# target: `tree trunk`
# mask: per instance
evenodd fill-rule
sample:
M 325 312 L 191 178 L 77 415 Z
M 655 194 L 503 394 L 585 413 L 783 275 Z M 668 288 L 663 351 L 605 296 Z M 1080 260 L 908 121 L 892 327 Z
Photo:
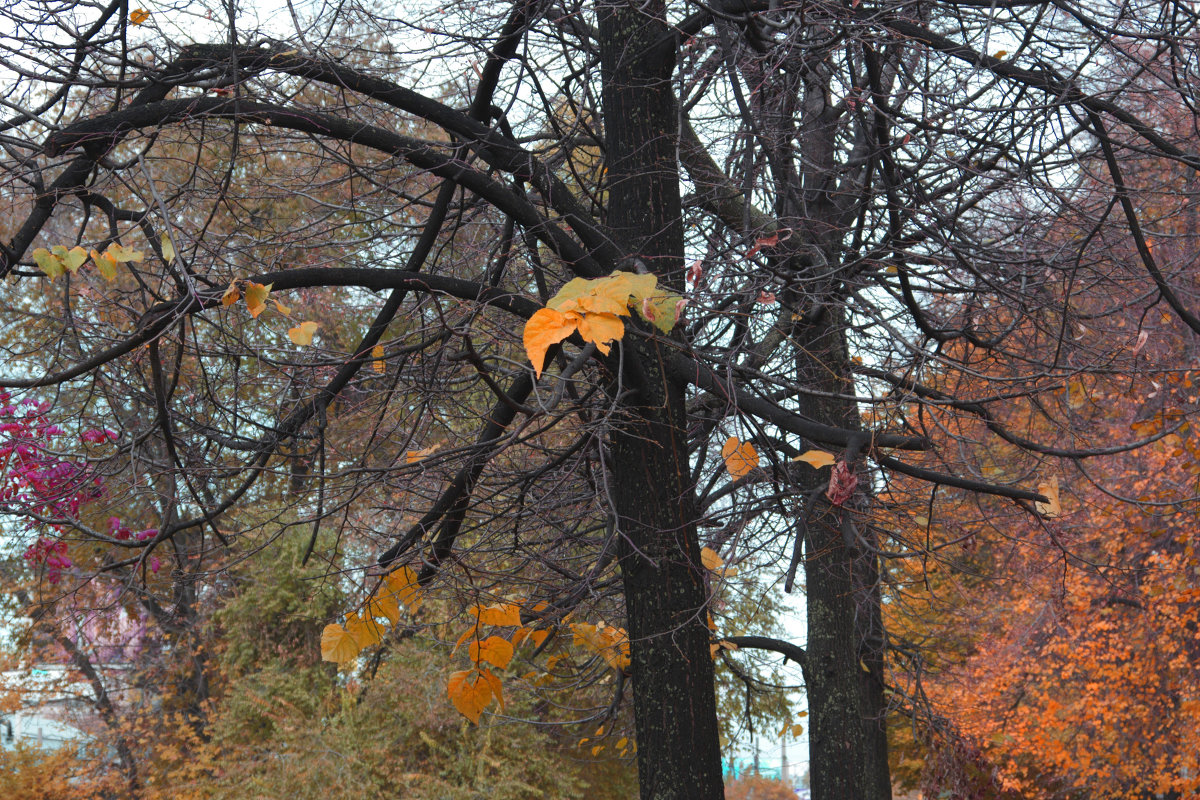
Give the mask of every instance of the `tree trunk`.
M 657 345 L 625 337 L 627 375 L 618 376 L 615 396 L 634 390 L 623 403 L 607 448 L 631 649 L 634 710 L 642 800 L 716 800 L 723 797 L 713 667 L 706 618 L 706 596 L 695 524 L 697 506 L 689 469 L 683 383 L 666 375 Z M 666 32 L 662 2 L 643 6 L 601 5 L 599 15 L 609 212 L 607 221 L 624 250 L 634 255 L 665 284 L 681 282 L 683 247 L 676 147 L 677 129 L 671 83 L 673 59 L 652 45 Z

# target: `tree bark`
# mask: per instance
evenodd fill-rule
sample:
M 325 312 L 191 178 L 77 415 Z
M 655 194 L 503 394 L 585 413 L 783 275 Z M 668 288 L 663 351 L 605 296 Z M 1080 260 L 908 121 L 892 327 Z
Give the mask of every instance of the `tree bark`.
M 613 396 L 624 397 L 607 448 L 631 649 L 633 696 L 642 800 L 716 800 L 723 797 L 713 668 L 705 606 L 707 601 L 697 538 L 695 489 L 690 481 L 683 382 L 669 376 L 658 345 L 629 336 L 624 339 L 626 374 L 617 376 Z M 677 128 L 671 82 L 673 59 L 652 45 L 665 32 L 663 3 L 601 5 L 599 15 L 608 192 L 608 223 L 622 248 L 659 276 L 661 284 L 679 283 L 682 275 L 683 243 L 676 144 Z

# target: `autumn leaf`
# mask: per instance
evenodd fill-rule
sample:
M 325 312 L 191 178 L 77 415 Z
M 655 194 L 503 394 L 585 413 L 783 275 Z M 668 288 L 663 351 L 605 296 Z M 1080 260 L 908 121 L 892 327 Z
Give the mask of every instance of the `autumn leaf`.
M 498 677 L 489 670 L 481 667 L 479 670 L 481 676 L 488 685 L 497 701 L 501 711 L 504 711 L 504 702 L 501 683 Z
M 321 645 L 322 660 L 334 662 L 340 665 L 350 662 L 356 658 L 361 649 L 352 635 L 339 624 L 331 623 L 322 630 Z
M 579 334 L 585 341 L 594 343 L 602 354 L 609 354 L 612 342 L 621 339 L 624 334 L 624 324 L 617 316 L 606 313 L 590 313 L 580 316 L 577 323 Z
M 543 308 L 534 313 L 526 323 L 523 335 L 523 341 L 527 356 L 535 369 L 535 374 L 539 379 L 544 367 L 545 357 L 549 349 L 571 335 L 577 329 L 577 321 L 568 319 L 566 315 L 552 308 Z
M 742 442 L 736 437 L 730 437 L 723 446 L 721 453 L 728 471 L 732 478 L 736 480 L 741 478 L 753 471 L 759 464 L 759 456 L 753 445 L 747 442 Z
M 312 321 L 305 321 L 298 326 L 288 329 L 288 337 L 293 343 L 299 346 L 307 346 L 312 344 L 313 337 L 320 324 Z
M 35 262 L 38 266 L 52 281 L 64 273 L 64 267 L 54 255 L 48 250 L 44 248 L 36 248 L 32 254 Z
M 150 13 L 144 9 L 138 8 L 129 13 L 129 19 L 130 23 L 136 26 L 143 24 L 150 17 Z
M 490 703 L 493 696 L 493 686 L 483 676 L 481 671 L 472 669 L 452 673 L 449 677 L 447 690 L 449 697 L 456 709 L 474 724 L 478 724 L 482 712 Z
M 221 301 L 222 305 L 226 307 L 230 306 L 237 302 L 241 297 L 241 293 L 237 285 L 237 281 L 235 278 L 230 284 L 222 296 Z
M 500 669 L 505 669 L 513 657 L 514 651 L 513 644 L 501 637 L 493 635 L 481 641 L 477 640 L 471 642 L 469 648 L 469 656 L 476 665 L 482 662 L 486 662 Z
M 124 246 L 113 241 L 106 249 L 106 254 L 118 263 L 123 263 L 132 262 L 139 263 L 144 261 L 144 253 L 131 247 Z
M 533 643 L 535 647 L 540 647 L 544 641 L 548 638 L 550 632 L 546 630 L 539 630 L 526 627 L 522 627 L 515 631 L 512 638 L 513 647 L 518 646 L 525 641 L 529 641 Z
M 109 255 L 92 249 L 90 255 L 96 267 L 100 273 L 108 282 L 112 282 L 116 280 L 117 274 L 116 268 L 117 264 L 116 260 Z
M 724 562 L 714 550 L 708 547 L 703 547 L 700 552 L 701 556 L 701 561 L 704 567 L 711 571 L 717 571 L 723 567 Z
M 161 248 L 163 257 L 167 264 L 171 264 L 176 256 L 175 248 L 168 233 L 165 230 L 160 237 Z
M 386 366 L 383 360 L 384 356 L 384 348 L 382 344 L 376 344 L 372 349 L 372 356 L 373 360 L 372 367 L 375 372 L 382 375 L 386 370 Z
M 804 462 L 817 469 L 832 465 L 836 463 L 836 457 L 828 452 L 817 450 L 809 450 L 791 460 L 795 462 Z
M 272 298 L 272 302 L 279 313 L 284 316 L 290 316 L 291 312 L 291 308 L 285 305 L 277 299 Z
M 384 585 L 410 613 L 415 613 L 423 601 L 418 576 L 413 569 L 407 566 L 403 566 L 387 575 L 384 580 Z
M 352 637 L 360 649 L 364 649 L 381 641 L 384 634 L 382 627 L 368 614 L 362 615 L 356 613 L 346 614 L 344 627 L 347 633 Z
M 80 267 L 88 259 L 88 253 L 84 248 L 77 246 L 69 250 L 65 246 L 59 245 L 53 247 L 51 251 L 66 270 L 73 274 L 77 272 Z
M 514 603 L 502 603 L 484 607 L 478 604 L 468 610 L 478 619 L 479 624 L 484 624 L 502 627 L 521 627 L 520 606 Z
M 571 623 L 574 644 L 602 657 L 613 669 L 624 670 L 630 666 L 629 647 L 628 637 L 624 629 L 600 622 L 597 626 L 586 623 Z
M 1038 513 L 1048 519 L 1056 518 L 1062 514 L 1059 492 L 1059 482 L 1057 476 L 1051 476 L 1050 480 L 1039 483 L 1037 492 L 1047 498 L 1047 502 L 1035 501 L 1035 508 Z
M 406 451 L 406 463 L 411 464 L 419 462 L 428 456 L 436 452 L 440 449 L 441 445 L 436 443 L 425 448 L 417 450 Z
M 266 308 L 266 301 L 273 284 L 269 284 L 265 285 L 248 281 L 246 284 L 245 295 L 247 307 L 253 318 L 257 318 Z
M 398 624 L 400 612 L 398 600 L 395 594 L 391 593 L 387 593 L 382 596 L 373 596 L 368 602 L 367 610 L 370 615 L 374 617 L 384 617 L 393 625 Z
M 681 301 L 685 299 L 678 294 L 670 293 L 662 293 L 656 295 L 644 297 L 638 307 L 639 315 L 646 321 L 652 324 L 664 334 L 670 333 L 677 323 L 682 311 Z

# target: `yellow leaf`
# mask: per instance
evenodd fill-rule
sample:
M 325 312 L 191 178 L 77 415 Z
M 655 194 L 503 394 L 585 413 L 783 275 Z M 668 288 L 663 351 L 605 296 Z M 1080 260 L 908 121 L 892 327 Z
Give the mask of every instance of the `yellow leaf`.
M 683 300 L 682 296 L 672 293 L 665 293 L 646 297 L 637 305 L 639 314 L 643 319 L 652 324 L 664 334 L 670 333 L 678 321 L 681 310 L 680 302 Z
M 129 13 L 129 19 L 130 23 L 136 26 L 144 23 L 149 18 L 150 13 L 144 9 L 138 8 Z
M 265 285 L 248 281 L 246 284 L 245 295 L 247 307 L 254 319 L 264 311 L 266 307 L 265 303 L 273 284 L 269 284 Z
M 1084 406 L 1087 401 L 1087 391 L 1081 379 L 1073 378 L 1067 381 L 1067 402 L 1070 409 L 1077 410 Z
M 307 346 L 312 344 L 313 337 L 320 324 L 312 321 L 306 321 L 295 327 L 288 329 L 288 338 L 295 344 L 299 346 Z
M 230 284 L 222 296 L 221 301 L 222 305 L 227 307 L 237 302 L 241 297 L 241 293 L 237 286 L 237 281 L 235 278 Z
M 346 614 L 344 627 L 347 633 L 354 638 L 360 649 L 374 645 L 382 640 L 385 630 L 368 614 L 364 616 L 356 613 Z
M 388 593 L 384 596 L 374 596 L 369 600 L 368 607 L 368 613 L 374 617 L 386 617 L 390 623 L 394 625 L 399 621 L 399 604 L 395 594 Z
M 527 355 L 535 369 L 535 375 L 540 378 L 544 365 L 546 354 L 551 347 L 570 336 L 578 326 L 578 318 L 568 320 L 566 315 L 552 308 L 543 308 L 534 313 L 526 323 L 523 335 L 523 342 Z
M 589 313 L 582 316 L 578 323 L 578 329 L 581 337 L 586 341 L 595 343 L 601 353 L 607 355 L 611 349 L 611 343 L 622 338 L 624 333 L 624 324 L 617 316 L 606 313 Z
M 469 650 L 469 655 L 472 661 L 477 665 L 481 662 L 486 662 L 500 669 L 506 668 L 513 656 L 514 648 L 510 642 L 498 636 L 493 635 L 482 641 L 475 640 L 470 643 Z
M 384 348 L 382 344 L 376 344 L 372 349 L 372 357 L 374 360 L 372 366 L 375 372 L 382 375 L 385 372 L 386 368 L 385 362 L 382 360 L 384 356 Z
M 622 628 L 606 625 L 603 621 L 596 625 L 584 623 L 570 623 L 574 638 L 574 644 L 600 656 L 614 669 L 624 670 L 630 667 L 629 644 L 626 632 Z
M 103 254 L 92 248 L 90 255 L 96 267 L 106 281 L 112 282 L 116 279 L 117 275 L 116 267 L 117 263 L 110 255 Z
M 503 627 L 518 627 L 522 625 L 520 615 L 520 606 L 514 603 L 502 603 L 485 607 L 477 604 L 469 611 L 478 618 L 479 624 L 484 624 Z
M 759 464 L 759 456 L 752 444 L 742 442 L 736 437 L 730 437 L 723 446 L 721 453 L 729 473 L 735 480 L 743 477 L 753 471 Z
M 601 745 L 596 745 L 591 748 L 591 753 L 593 757 L 598 755 L 604 748 L 604 745 L 600 744 Z
M 384 580 L 384 584 L 397 599 L 402 604 L 408 609 L 410 613 L 415 613 L 423 601 L 417 573 L 408 566 L 404 566 L 388 574 Z
M 473 723 L 477 724 L 483 711 L 492 700 L 492 686 L 476 669 L 451 673 L 448 682 L 448 695 L 457 710 Z
M 352 635 L 339 624 L 331 623 L 323 629 L 321 639 L 322 660 L 335 662 L 341 665 L 349 662 L 356 658 L 361 649 Z
M 836 457 L 828 452 L 817 450 L 809 450 L 791 460 L 795 462 L 804 462 L 817 469 L 832 465 L 836 463 Z
M 284 316 L 290 316 L 292 310 L 277 299 L 271 299 L 278 312 Z
M 719 569 L 724 565 L 724 561 L 720 557 L 715 551 L 708 547 L 703 547 L 700 552 L 702 565 L 707 569 L 711 571 L 715 571 Z
M 36 248 L 32 254 L 35 262 L 42 271 L 53 281 L 64 272 L 64 267 L 56 257 L 48 250 L 44 248 Z
M 170 237 L 166 231 L 161 233 L 160 240 L 163 257 L 167 264 L 171 264 L 176 257 L 176 253 Z
M 621 749 L 625 748 L 628 742 L 628 737 L 622 737 L 617 741 L 616 746 Z
M 803 724 L 798 723 L 791 725 L 791 735 L 795 738 L 799 738 L 802 734 L 804 729 Z
M 452 655 L 465 642 L 473 637 L 477 638 L 479 633 L 479 628 L 478 623 L 474 624 L 461 634 L 454 646 L 452 650 Z
M 1038 484 L 1038 493 L 1046 497 L 1049 502 L 1035 501 L 1035 510 L 1049 520 L 1062 515 L 1059 493 L 1059 482 L 1057 476 L 1053 476 L 1047 481 Z
M 577 744 L 577 747 L 581 747 L 587 742 L 591 741 L 591 737 L 585 737 L 581 738 Z
M 140 262 L 144 261 L 144 254 L 140 251 L 135 250 L 131 247 L 127 247 L 115 242 L 109 245 L 105 252 L 114 260 L 119 263 L 134 262 Z
M 66 270 L 73 274 L 77 272 L 80 267 L 88 259 L 88 253 L 84 248 L 77 246 L 69 250 L 64 246 L 59 245 L 52 248 L 53 254 Z

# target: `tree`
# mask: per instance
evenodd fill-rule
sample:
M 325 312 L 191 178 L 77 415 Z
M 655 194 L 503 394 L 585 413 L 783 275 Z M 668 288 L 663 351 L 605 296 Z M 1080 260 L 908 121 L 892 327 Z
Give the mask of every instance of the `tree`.
M 17 282 L 3 322 L 13 332 L 6 386 L 60 387 L 77 415 L 115 421 L 102 461 L 158 519 L 152 536 L 119 538 L 72 515 L 13 510 L 97 549 L 96 567 L 138 587 L 150 558 L 170 547 L 184 575 L 161 605 L 172 619 L 193 614 L 202 564 L 273 550 L 255 534 L 274 482 L 293 486 L 290 515 L 311 529 L 312 557 L 374 604 L 331 634 L 369 645 L 390 590 L 440 594 L 476 611 L 474 665 L 456 685 L 491 700 L 479 642 L 485 611 L 509 629 L 598 642 L 587 665 L 620 705 L 630 682 L 643 798 L 722 796 L 713 650 L 766 649 L 802 664 L 810 711 L 814 797 L 887 798 L 888 637 L 880 605 L 891 562 L 920 556 L 924 544 L 872 498 L 896 476 L 1051 509 L 1054 498 L 1026 473 L 988 475 L 959 471 L 958 447 L 1002 443 L 1034 464 L 1138 446 L 1090 442 L 1051 401 L 1069 382 L 1114 369 L 1136 340 L 1072 299 L 1095 286 L 1114 308 L 1165 306 L 1197 332 L 1184 264 L 1157 257 L 1119 155 L 1148 150 L 1190 174 L 1200 165 L 1189 137 L 1159 124 L 1156 103 L 1191 103 L 1189 48 L 1196 16 L 1177 2 L 1145 8 L 1007 3 L 736 3 L 671 7 L 664 3 L 521 3 L 422 9 L 401 20 L 368 6 L 343 5 L 292 18 L 291 33 L 266 35 L 234 7 L 165 11 L 79 4 L 63 15 L 37 2 L 4 10 L 23 41 L 7 55 L 20 77 L 8 103 L 4 192 L 15 226 L 0 268 Z M 703 546 L 728 565 L 786 564 L 785 585 L 803 584 L 809 612 L 806 645 L 709 626 L 717 573 L 705 565 Z M 603 146 L 603 189 L 592 192 L 573 152 Z M 1073 214 L 1079 239 L 1047 237 L 1048 219 Z M 973 420 L 944 437 L 929 426 L 946 409 Z M 1132 243 L 1120 270 L 1109 270 L 1112 238 Z M 1031 407 L 1049 423 L 1025 433 L 1013 425 Z M 1105 208 L 1090 217 L 1095 182 L 1106 187 Z M 282 219 L 263 214 L 280 197 L 293 204 Z

